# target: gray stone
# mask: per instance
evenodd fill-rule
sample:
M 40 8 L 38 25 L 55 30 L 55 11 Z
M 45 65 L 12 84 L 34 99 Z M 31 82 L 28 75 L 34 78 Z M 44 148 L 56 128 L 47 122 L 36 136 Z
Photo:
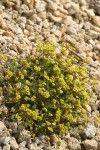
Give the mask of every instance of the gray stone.
M 64 9 L 62 8 L 64 7 L 58 7 L 58 10 L 65 15 L 69 14 L 68 13 L 68 11 Z
M 98 94 L 99 96 L 100 92 L 100 83 L 99 81 L 95 89 L 96 94 Z
M 100 100 L 98 100 L 96 101 L 97 109 L 100 109 Z
M 76 45 L 76 41 L 75 38 L 71 37 L 71 36 L 66 34 L 66 35 L 63 36 L 62 39 L 63 40 L 68 42 L 72 44 L 72 46 L 75 46 Z
M 57 145 L 57 148 L 55 149 L 66 150 L 67 146 L 67 142 L 64 140 L 59 139 L 56 145 Z M 77 148 L 77 150 L 78 150 L 78 149 Z
M 3 150 L 2 147 L 1 143 L 0 146 L 0 150 Z
M 38 17 L 39 17 L 44 20 L 47 19 L 47 15 L 46 11 L 45 11 L 38 13 Z
M 2 132 L 7 129 L 3 122 L 1 120 L 0 123 L 0 133 L 2 136 Z
M 90 38 L 89 43 L 93 46 L 95 46 L 95 42 L 91 39 Z
M 75 23 L 72 17 L 71 16 L 67 16 L 67 18 L 63 20 L 63 23 L 67 26 L 72 25 L 76 24 Z
M 33 144 L 29 144 L 28 148 L 30 149 L 28 150 L 37 150 L 37 144 L 35 143 L 31 143 Z
M 37 0 L 35 4 L 35 9 L 39 12 L 41 12 L 45 11 L 46 5 L 44 1 Z
M 54 29 L 51 30 L 51 31 L 56 37 L 61 38 L 62 34 L 60 30 Z
M 83 142 L 83 143 L 86 149 L 87 150 L 97 150 L 98 143 L 94 140 L 88 140 L 88 139 Z
M 82 6 L 86 6 L 87 5 L 86 0 L 79 0 L 79 4 Z
M 55 17 L 61 17 L 61 14 L 59 10 L 55 11 L 53 12 L 55 13 L 53 13 Z
M 70 137 L 68 140 L 68 148 L 71 150 L 81 150 L 80 142 L 75 138 L 74 137 Z
M 89 105 L 85 105 L 85 109 L 90 113 L 91 113 L 91 107 Z
M 67 33 L 73 35 L 71 34 L 77 35 L 77 32 L 75 28 L 71 26 L 72 27 L 68 27 L 67 29 Z
M 22 34 L 23 32 L 21 28 L 17 28 L 15 31 L 16 34 Z
M 10 150 L 10 146 L 11 145 L 7 144 L 3 146 L 3 150 Z
M 95 9 L 100 16 L 100 0 L 95 0 Z
M 5 30 L 7 29 L 7 27 L 6 23 L 2 17 L 0 15 L 0 27 Z
M 56 37 L 52 35 L 54 34 L 51 35 L 47 37 L 47 41 L 52 42 L 56 44 L 58 44 L 56 43 L 60 40 Z
M 17 20 L 18 25 L 19 24 L 23 23 L 26 24 L 26 20 L 27 22 L 26 17 L 19 17 Z
M 57 17 L 53 16 L 50 12 L 49 14 L 50 20 L 56 22 L 61 22 L 62 18 L 61 17 Z
M 94 16 L 93 18 L 93 22 L 96 26 L 100 27 L 100 16 Z
M 64 8 L 68 10 L 71 6 L 71 3 L 69 2 L 64 4 Z
M 23 4 L 22 4 L 19 11 L 20 14 L 29 12 L 29 9 L 27 5 Z
M 99 16 L 100 14 L 100 0 L 94 0 L 90 1 L 90 5 L 94 10 L 95 8 L 96 14 L 97 12 Z
M 13 137 L 11 137 L 10 142 L 10 146 L 12 150 L 18 150 L 19 147 L 17 143 L 15 138 Z
M 84 139 L 89 138 L 90 138 L 90 139 L 94 137 L 96 133 L 96 127 L 90 124 L 87 124 L 87 126 L 84 130 L 84 127 L 81 132 L 81 135 Z
M 58 0 L 58 5 L 60 1 L 60 4 L 64 5 L 66 3 L 70 1 L 67 0 Z
M 20 23 L 20 27 L 21 29 L 25 29 L 25 23 Z
M 16 52 L 12 50 L 10 50 L 9 53 L 11 56 L 17 56 L 17 52 Z
M 23 147 L 19 147 L 19 150 L 28 150 L 28 148 Z
M 31 3 L 32 5 L 32 0 L 24 0 L 24 4 L 25 4 L 27 5 Z
M 100 35 L 99 33 L 93 30 L 89 30 L 88 34 L 91 38 L 92 39 L 97 39 Z
M 84 23 L 84 29 L 86 30 L 90 30 L 91 26 L 92 25 L 88 22 Z
M 42 26 L 45 28 L 48 28 L 49 27 L 49 23 L 47 19 L 46 19 L 42 22 Z
M 68 12 L 70 15 L 73 15 L 76 14 L 79 11 L 79 5 L 72 2 L 70 2 L 69 6 L 70 5 L 70 7 L 67 10 L 68 10 Z M 71 5 L 70 4 L 71 4 Z
M 20 147 L 25 147 L 27 143 L 28 142 L 24 141 L 20 143 L 19 146 Z
M 94 48 L 96 49 L 94 50 L 99 50 L 100 52 L 100 44 L 98 43 L 97 43 Z
M 95 138 L 94 136 L 94 140 L 96 140 L 98 144 L 98 150 L 100 149 L 100 123 L 98 129 L 97 127 L 97 132 Z
M 94 11 L 92 10 L 94 9 L 87 9 L 87 11 L 86 11 L 89 17 L 93 18 L 95 15 Z
M 1 144 L 7 145 L 10 141 L 10 137 L 9 136 L 7 137 L 0 137 L 0 143 L 3 143 Z
M 34 10 L 29 10 L 25 12 L 24 13 L 25 16 L 29 18 L 30 17 L 34 14 L 35 14 L 35 10 L 33 9 Z
M 19 141 L 22 142 L 23 141 L 30 142 L 31 138 L 30 132 L 28 130 L 22 129 L 24 130 L 20 131 L 19 137 Z
M 48 5 L 46 6 L 53 11 L 56 11 L 58 9 L 58 5 L 55 3 L 51 1 L 50 1 Z

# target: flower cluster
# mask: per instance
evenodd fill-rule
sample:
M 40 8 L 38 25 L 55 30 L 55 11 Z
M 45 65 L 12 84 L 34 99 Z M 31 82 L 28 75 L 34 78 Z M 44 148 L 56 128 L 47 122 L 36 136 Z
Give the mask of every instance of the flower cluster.
M 5 104 L 10 108 L 8 109 L 14 113 L 11 119 L 17 119 L 18 123 L 23 122 L 26 128 L 30 128 L 32 130 L 37 134 L 42 132 L 49 133 L 53 132 L 63 134 L 68 131 L 68 127 L 80 120 L 85 118 L 85 113 L 84 106 L 89 103 L 91 94 L 91 89 L 85 90 L 86 84 L 90 84 L 89 74 L 86 68 L 85 68 L 79 64 L 77 59 L 72 56 L 69 50 L 73 48 L 68 44 L 63 43 L 58 45 L 55 45 L 51 43 L 38 43 L 37 46 L 35 55 L 30 55 L 25 58 L 18 57 L 20 58 L 15 57 L 8 59 L 2 55 L 0 55 L 5 62 L 3 69 L 0 73 L 0 93 L 2 92 L 4 96 L 5 100 Z M 57 53 L 57 47 L 60 50 Z

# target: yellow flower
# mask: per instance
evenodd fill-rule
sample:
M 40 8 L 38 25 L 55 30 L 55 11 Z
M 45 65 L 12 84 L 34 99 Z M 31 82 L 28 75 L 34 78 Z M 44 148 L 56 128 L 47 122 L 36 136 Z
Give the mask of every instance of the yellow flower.
M 0 87 L 0 92 L 2 92 L 2 87 Z
M 83 113 L 81 114 L 86 114 L 86 111 L 83 107 L 81 111 Z
M 14 101 L 17 102 L 18 102 L 21 97 L 19 93 L 16 93 L 16 95 Z
M 16 113 L 16 118 L 19 124 L 20 121 L 21 123 L 22 118 L 17 114 Z
M 23 59 L 21 60 L 23 65 L 25 65 L 27 67 L 31 66 L 30 65 L 30 64 L 25 58 L 21 58 Z
M 23 93 L 29 95 L 30 95 L 30 90 L 28 86 L 26 85 L 23 90 Z
M 0 87 L 0 94 L 2 94 L 2 87 Z
M 32 61 L 34 59 L 34 55 L 31 55 L 30 58 Z
M 27 111 L 27 110 L 30 105 L 28 104 L 22 104 L 20 108 L 20 111 Z
M 53 132 L 53 128 L 49 127 L 48 126 L 48 130 L 51 132 Z
M 26 81 L 26 85 L 30 86 L 31 84 L 27 79 Z
M 23 70 L 23 73 L 24 75 L 27 74 L 27 70 Z
M 10 79 L 13 75 L 13 73 L 9 70 L 6 71 L 6 76 L 5 77 L 6 79 Z
M 19 71 L 18 74 L 20 78 L 20 79 L 24 79 L 24 75 L 20 72 L 22 71 Z
M 18 81 L 19 78 L 17 77 L 16 76 L 15 81 Z
M 6 61 L 7 59 L 7 58 L 6 54 L 0 54 L 0 60 L 2 60 Z
M 0 71 L 0 77 L 2 77 L 2 73 Z M 0 65 L 0 67 L 1 67 L 1 66 Z
M 38 66 L 34 66 L 35 71 L 38 71 L 38 73 L 41 69 L 42 68 Z
M 33 95 L 31 98 L 31 99 L 33 102 L 36 98 L 37 97 Z
M 21 87 L 19 83 L 16 83 L 15 85 L 16 89 L 20 89 L 20 87 Z
M 14 56 L 12 59 L 13 62 L 17 62 L 18 61 L 17 57 Z
M 26 96 L 24 99 L 26 100 L 24 101 L 29 101 L 30 99 L 30 98 Z

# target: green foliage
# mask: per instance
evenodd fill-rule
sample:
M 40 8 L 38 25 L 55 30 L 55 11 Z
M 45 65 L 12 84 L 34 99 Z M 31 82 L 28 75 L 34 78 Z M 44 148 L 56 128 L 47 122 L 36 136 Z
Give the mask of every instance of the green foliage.
M 30 55 L 25 58 L 20 58 L 14 57 L 10 58 L 0 54 L 0 59 L 4 60 L 3 67 L 0 72 L 0 90 L 3 93 L 6 106 L 9 108 L 9 112 L 12 113 L 11 119 L 19 121 L 18 123 L 24 122 L 26 128 L 30 128 L 33 132 L 37 134 L 42 133 L 46 133 L 46 134 L 54 132 L 59 134 L 63 134 L 67 133 L 68 129 L 72 124 L 84 119 L 86 111 L 85 112 L 84 106 L 90 102 L 91 90 L 89 89 L 86 90 L 86 84 L 90 84 L 89 74 L 86 68 L 80 65 L 77 59 L 74 58 L 70 53 L 71 46 L 67 44 L 63 43 L 59 45 L 55 45 L 51 43 L 38 43 L 36 50 L 34 55 Z

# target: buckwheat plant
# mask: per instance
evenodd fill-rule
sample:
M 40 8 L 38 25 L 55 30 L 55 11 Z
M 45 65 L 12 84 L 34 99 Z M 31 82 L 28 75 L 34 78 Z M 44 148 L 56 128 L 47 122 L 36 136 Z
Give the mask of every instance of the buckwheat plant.
M 16 120 L 19 124 L 22 123 L 31 131 L 36 134 L 44 133 L 48 134 L 53 133 L 61 134 L 65 134 L 68 132 L 68 128 L 72 125 L 80 121 L 86 120 L 86 111 L 83 107 L 90 102 L 91 93 L 92 93 L 91 89 L 86 89 L 86 85 L 91 85 L 91 81 L 89 77 L 89 73 L 86 68 L 79 64 L 78 60 L 71 54 L 70 50 L 74 48 L 68 44 L 64 43 L 55 45 L 55 44 L 42 42 L 44 43 L 38 43 L 34 55 L 29 55 L 25 58 L 19 57 L 14 57 L 10 58 L 1 54 L 0 57 L 4 62 L 1 70 L 0 71 L 0 92 L 2 91 L 4 98 L 5 105 L 7 106 L 9 111 L 8 116 L 10 120 Z

